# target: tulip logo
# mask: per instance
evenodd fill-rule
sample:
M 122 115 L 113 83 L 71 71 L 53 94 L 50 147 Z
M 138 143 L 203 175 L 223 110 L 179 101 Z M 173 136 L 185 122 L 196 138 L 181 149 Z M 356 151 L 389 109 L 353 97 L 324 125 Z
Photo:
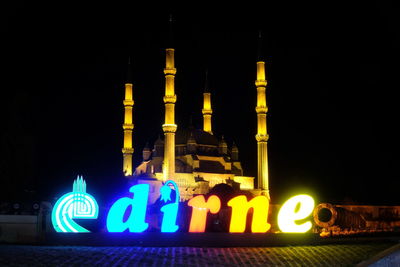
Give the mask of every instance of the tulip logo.
M 73 191 L 62 196 L 56 203 L 53 209 L 52 214 L 52 222 L 54 229 L 58 232 L 74 232 L 74 233 L 91 232 L 78 224 L 72 220 L 74 219 L 97 219 L 99 210 L 98 205 L 94 197 L 87 193 L 86 192 L 86 183 L 83 179 L 82 176 L 78 176 L 73 185 Z

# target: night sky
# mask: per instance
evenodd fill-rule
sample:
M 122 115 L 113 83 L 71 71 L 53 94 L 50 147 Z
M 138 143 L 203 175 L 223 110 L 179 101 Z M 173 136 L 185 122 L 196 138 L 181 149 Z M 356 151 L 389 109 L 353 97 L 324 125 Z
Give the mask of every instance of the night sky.
M 13 1 L 1 9 L 0 19 L 1 49 L 1 106 L 0 159 L 1 199 L 16 199 L 27 198 L 49 200 L 68 191 L 77 175 L 83 175 L 88 184 L 88 192 L 104 196 L 112 195 L 117 184 L 122 184 L 122 137 L 124 85 L 128 56 L 132 57 L 134 92 L 134 130 L 135 166 L 141 161 L 141 152 L 147 140 L 151 143 L 162 133 L 164 81 L 163 73 L 169 14 L 174 15 L 174 40 L 176 51 L 176 120 L 179 127 L 188 127 L 191 116 L 197 129 L 202 127 L 201 112 L 205 70 L 208 68 L 213 108 L 213 131 L 219 137 L 223 134 L 229 145 L 234 141 L 237 145 L 246 175 L 256 176 L 256 91 L 255 87 L 258 31 L 262 30 L 264 38 L 262 50 L 266 61 L 268 85 L 267 91 L 268 113 L 270 185 L 272 202 L 280 203 L 293 193 L 309 192 L 320 202 L 371 204 L 399 204 L 399 142 L 398 89 L 400 34 L 395 26 L 399 21 L 398 13 L 389 1 L 350 3 L 337 1 L 306 3 L 298 0 L 295 4 L 282 1 L 266 2 L 264 6 L 244 4 L 220 7 L 202 2 L 188 2 L 183 6 L 151 3 L 147 6 L 109 2 L 105 4 L 98 2 L 88 4 L 64 2 Z

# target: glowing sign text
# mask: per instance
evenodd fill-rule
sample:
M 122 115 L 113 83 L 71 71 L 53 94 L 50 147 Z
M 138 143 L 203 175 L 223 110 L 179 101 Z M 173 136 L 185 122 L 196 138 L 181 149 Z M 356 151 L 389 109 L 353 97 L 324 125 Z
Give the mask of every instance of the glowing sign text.
M 179 203 L 179 198 L 180 196 L 178 187 L 174 181 L 170 180 L 169 179 L 160 189 L 161 197 L 161 201 L 167 202 L 167 201 L 171 200 L 171 195 L 172 191 L 168 184 L 170 184 L 174 187 L 175 191 L 175 198 L 173 202 L 174 203 L 167 204 L 165 205 L 161 208 L 161 212 L 164 214 L 161 227 L 161 232 L 176 232 L 179 228 L 178 224 L 176 226 L 176 221 L 178 213 Z
M 230 227 L 229 232 L 234 233 L 241 233 L 245 232 L 247 215 L 250 208 L 253 208 L 253 214 L 251 230 L 254 233 L 265 233 L 270 229 L 271 225 L 267 223 L 269 206 L 269 201 L 267 197 L 263 196 L 257 196 L 252 199 L 248 202 L 246 196 L 242 195 L 243 196 L 238 196 L 232 199 L 228 202 L 228 206 L 232 206 L 232 215 L 230 223 Z
M 150 226 L 145 222 L 149 191 L 149 184 L 140 184 L 131 187 L 129 192 L 133 193 L 133 198 L 127 197 L 121 198 L 114 203 L 110 209 L 107 218 L 107 228 L 109 232 L 124 232 L 127 228 L 131 232 L 143 232 Z M 174 186 L 175 192 L 175 197 L 174 201 L 161 207 L 161 211 L 164 214 L 161 227 L 161 232 L 176 232 L 180 228 L 176 223 L 177 213 L 178 215 L 179 197 L 179 189 L 174 181 L 169 180 L 160 188 L 161 198 L 160 200 L 166 203 L 171 200 L 172 191 L 169 185 Z M 125 214 L 129 207 L 131 207 L 131 211 L 127 220 L 124 220 Z
M 107 218 L 107 228 L 109 232 L 124 232 L 127 228 L 131 232 L 141 232 L 145 231 L 148 227 L 148 223 L 145 222 L 145 218 L 146 214 L 149 189 L 149 184 L 139 184 L 131 187 L 129 191 L 133 194 L 132 198 L 127 197 L 121 198 L 114 203 L 110 209 Z M 131 207 L 131 211 L 128 219 L 124 223 L 124 217 L 125 213 L 129 206 Z
M 204 232 L 206 227 L 206 223 L 207 213 L 210 212 L 213 214 L 219 212 L 221 206 L 221 202 L 218 196 L 212 195 L 208 198 L 207 203 L 203 195 L 199 195 L 189 200 L 188 205 L 192 207 L 192 214 L 189 228 L 189 232 Z
M 292 197 L 283 204 L 278 214 L 278 225 L 282 232 L 291 233 L 302 233 L 306 232 L 311 229 L 312 225 L 310 221 L 305 222 L 301 224 L 297 224 L 296 221 L 305 219 L 310 216 L 314 208 L 314 200 L 311 196 L 302 194 Z
M 150 184 L 139 184 L 130 187 L 128 196 L 117 199 L 110 207 L 106 220 L 106 227 L 109 232 L 131 232 L 140 233 L 149 229 L 149 223 L 146 219 L 150 189 Z M 74 182 L 72 192 L 63 195 L 55 204 L 52 213 L 52 222 L 54 229 L 58 232 L 91 232 L 78 224 L 72 219 L 97 219 L 99 207 L 94 197 L 86 192 L 86 184 L 82 177 L 78 177 Z M 251 233 L 266 233 L 271 229 L 271 225 L 268 221 L 269 207 L 269 199 L 264 196 L 257 196 L 248 200 L 245 195 L 239 195 L 229 200 L 226 205 L 231 208 L 231 215 L 229 227 L 229 233 L 244 233 L 246 229 L 246 223 L 251 217 Z M 303 233 L 311 230 L 312 222 L 308 218 L 314 209 L 314 201 L 311 196 L 302 194 L 290 198 L 279 209 L 277 221 L 281 232 L 288 233 Z M 177 220 L 179 213 L 179 205 L 180 193 L 177 185 L 173 180 L 168 180 L 161 186 L 159 200 L 162 217 L 160 228 L 161 232 L 175 232 L 179 230 Z M 188 232 L 193 233 L 200 233 L 205 232 L 208 213 L 217 214 L 221 209 L 221 199 L 215 195 L 211 195 L 206 200 L 204 195 L 198 195 L 189 200 L 187 204 L 192 209 Z

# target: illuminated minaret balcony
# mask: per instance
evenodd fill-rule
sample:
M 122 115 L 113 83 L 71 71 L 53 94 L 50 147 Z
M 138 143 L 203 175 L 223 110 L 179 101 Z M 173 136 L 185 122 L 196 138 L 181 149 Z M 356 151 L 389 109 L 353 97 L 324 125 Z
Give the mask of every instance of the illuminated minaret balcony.
M 261 58 L 261 33 L 259 36 L 259 46 L 257 66 L 257 78 L 255 83 L 257 90 L 257 105 L 255 109 L 257 114 L 257 133 L 255 137 L 257 141 L 257 167 L 258 165 L 257 175 L 258 189 L 260 189 L 263 195 L 269 196 L 269 179 L 268 162 L 267 143 L 269 136 L 267 130 L 267 115 L 268 109 L 266 101 L 266 90 L 267 82 L 265 72 L 265 62 Z
M 206 72 L 205 85 L 203 96 L 203 107 L 202 111 L 203 117 L 203 130 L 208 133 L 212 134 L 212 114 L 211 99 L 211 95 L 208 84 L 208 72 Z
M 175 174 L 175 133 L 177 129 L 177 125 L 175 123 L 175 105 L 176 101 L 175 88 L 175 78 L 176 70 L 175 65 L 174 54 L 175 50 L 172 48 L 166 48 L 166 65 L 164 69 L 165 79 L 165 95 L 163 99 L 165 106 L 165 122 L 162 126 L 163 131 L 165 136 L 164 157 L 163 166 L 163 180 L 173 179 Z M 172 47 L 172 18 L 170 18 L 170 47 Z
M 133 98 L 133 89 L 131 68 L 130 59 L 128 63 L 128 68 L 127 77 L 125 85 L 125 99 L 123 100 L 124 110 L 124 122 L 122 126 L 124 134 L 124 139 L 122 151 L 123 155 L 123 172 L 125 176 L 132 176 L 133 172 L 132 156 L 134 151 L 133 147 L 132 136 L 134 127 L 133 120 L 133 107 L 134 103 Z

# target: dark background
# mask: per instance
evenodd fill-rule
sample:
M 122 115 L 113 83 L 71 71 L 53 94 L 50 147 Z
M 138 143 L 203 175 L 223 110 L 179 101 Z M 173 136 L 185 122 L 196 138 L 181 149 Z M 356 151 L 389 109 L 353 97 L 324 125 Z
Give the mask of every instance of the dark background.
M 191 116 L 196 127 L 202 128 L 202 93 L 204 86 L 204 71 L 208 68 L 213 105 L 213 131 L 218 136 L 224 135 L 229 144 L 236 141 L 246 175 L 256 176 L 256 91 L 255 84 L 258 29 L 263 31 L 264 40 L 262 49 L 267 66 L 268 87 L 267 92 L 268 112 L 270 186 L 273 203 L 280 203 L 293 193 L 310 192 L 321 202 L 372 204 L 398 204 L 399 172 L 398 79 L 399 45 L 398 12 L 390 1 L 362 2 L 339 1 L 262 3 L 230 3 L 220 7 L 204 2 L 188 2 L 184 5 L 152 2 L 145 6 L 110 1 L 106 5 L 96 1 L 91 3 L 20 1 L 13 1 L 0 8 L 1 120 L 0 199 L 15 199 L 30 198 L 51 200 L 72 188 L 72 182 L 79 173 L 87 180 L 89 193 L 99 196 L 111 196 L 123 182 L 122 173 L 123 104 L 127 57 L 132 56 L 134 92 L 134 128 L 135 166 L 141 161 L 141 151 L 147 140 L 153 142 L 162 131 L 164 82 L 163 72 L 169 13 L 173 13 L 177 69 L 176 82 L 176 120 L 179 127 L 187 127 Z

